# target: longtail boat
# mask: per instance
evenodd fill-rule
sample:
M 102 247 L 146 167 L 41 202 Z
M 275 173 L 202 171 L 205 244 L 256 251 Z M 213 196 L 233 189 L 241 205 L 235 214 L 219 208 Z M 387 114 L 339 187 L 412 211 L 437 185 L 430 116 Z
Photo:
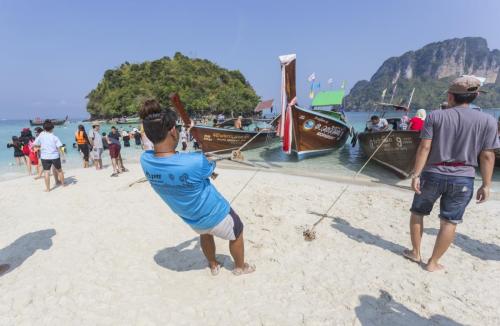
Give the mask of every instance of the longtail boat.
M 47 119 L 50 120 L 55 126 L 64 125 L 68 120 L 68 116 L 66 116 L 66 118 L 62 120 L 56 119 Z M 42 126 L 45 120 L 42 120 L 41 118 L 37 118 L 33 120 L 29 120 L 31 126 Z
M 265 125 L 261 129 L 250 119 L 244 119 L 242 123 L 243 130 L 234 128 L 234 120 L 228 120 L 221 124 L 214 126 L 195 125 L 191 127 L 191 133 L 205 153 L 209 152 L 226 153 L 236 150 L 251 140 L 244 149 L 252 149 L 264 146 L 276 135 L 276 131 L 269 125 Z M 178 112 L 186 126 L 191 126 L 191 120 L 177 94 L 171 95 L 171 102 Z
M 141 119 L 138 117 L 129 117 L 127 118 L 123 117 L 125 118 L 120 118 L 115 122 L 118 124 L 139 124 L 141 123 Z
M 283 139 L 283 151 L 288 154 L 296 153 L 298 159 L 330 153 L 330 152 L 343 146 L 352 132 L 352 128 L 347 124 L 345 116 L 342 111 L 328 110 L 325 108 L 330 107 L 341 106 L 344 95 L 344 90 L 326 92 L 322 92 L 314 99 L 310 109 L 306 109 L 301 107 L 296 104 L 296 79 L 295 74 L 296 68 L 296 54 L 280 56 L 280 60 L 282 72 L 282 109 L 279 134 Z
M 391 133 L 385 142 L 372 159 L 379 164 L 393 172 L 401 178 L 407 178 L 413 170 L 416 156 L 416 152 L 420 143 L 420 134 L 418 131 L 402 130 L 396 130 L 401 118 L 387 118 L 390 128 L 389 130 L 372 132 L 367 130 L 358 134 L 358 138 L 360 146 L 365 156 L 370 157 L 386 137 Z M 407 106 L 401 105 L 395 105 L 388 103 L 380 103 L 378 104 L 387 107 L 391 107 L 396 110 L 409 111 L 414 91 L 413 89 Z

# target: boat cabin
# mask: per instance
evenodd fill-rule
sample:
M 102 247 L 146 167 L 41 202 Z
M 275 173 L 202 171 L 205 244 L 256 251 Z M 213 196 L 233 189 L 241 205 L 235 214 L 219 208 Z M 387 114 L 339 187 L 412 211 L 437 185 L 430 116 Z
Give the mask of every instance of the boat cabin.
M 339 90 L 331 91 L 324 91 L 317 93 L 313 100 L 311 104 L 311 110 L 330 116 L 341 121 L 346 122 L 346 118 L 342 106 L 345 93 L 343 89 Z

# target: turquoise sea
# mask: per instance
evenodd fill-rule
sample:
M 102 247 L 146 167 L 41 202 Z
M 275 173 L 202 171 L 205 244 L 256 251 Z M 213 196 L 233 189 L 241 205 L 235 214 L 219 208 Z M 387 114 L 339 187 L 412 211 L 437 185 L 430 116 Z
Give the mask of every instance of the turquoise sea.
M 352 147 L 349 140 L 344 147 L 328 155 L 298 161 L 294 156 L 289 156 L 281 152 L 281 144 L 277 139 L 262 148 L 244 152 L 245 158 L 251 161 L 260 162 L 264 161 L 278 171 L 298 173 L 307 173 L 324 174 L 343 177 L 353 175 L 362 166 L 366 159 L 362 154 L 358 146 Z M 6 145 L 13 135 L 19 135 L 22 128 L 29 127 L 29 120 L 7 120 L 0 122 L 0 181 L 27 175 L 26 168 L 15 165 L 12 149 L 7 149 Z M 64 170 L 82 166 L 80 154 L 71 146 L 74 142 L 74 134 L 81 121 L 70 121 L 64 126 L 57 126 L 54 132 L 67 147 L 67 161 L 64 166 Z M 374 163 L 370 163 L 362 173 L 383 182 L 393 183 L 397 181 L 393 174 Z M 358 131 L 362 131 L 367 120 L 371 114 L 370 112 L 347 112 L 348 121 Z M 137 162 L 142 151 L 140 148 L 136 148 L 131 140 L 131 148 L 122 147 L 122 152 L 125 162 Z M 494 178 L 496 191 L 500 192 L 500 172 L 497 168 Z M 497 118 L 500 114 L 500 110 L 483 110 Z M 120 129 L 130 130 L 135 126 L 129 125 L 116 125 Z M 101 132 L 109 132 L 111 125 L 101 125 Z M 110 164 L 109 154 L 104 154 L 104 165 Z M 386 117 L 396 116 L 400 113 L 386 112 Z M 90 129 L 90 123 L 83 123 L 88 131 Z

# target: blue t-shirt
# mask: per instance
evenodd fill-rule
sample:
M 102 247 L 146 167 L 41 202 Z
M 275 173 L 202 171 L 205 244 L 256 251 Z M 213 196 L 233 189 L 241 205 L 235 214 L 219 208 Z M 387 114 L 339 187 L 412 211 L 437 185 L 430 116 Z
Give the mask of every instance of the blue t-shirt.
M 152 187 L 168 206 L 188 224 L 194 229 L 203 230 L 212 228 L 218 224 L 229 214 L 230 206 L 228 202 L 216 189 L 211 183 L 209 179 L 215 168 L 215 162 L 207 160 L 202 153 L 180 153 L 167 157 L 156 157 L 153 151 L 145 151 L 141 157 L 141 164 L 144 172 Z

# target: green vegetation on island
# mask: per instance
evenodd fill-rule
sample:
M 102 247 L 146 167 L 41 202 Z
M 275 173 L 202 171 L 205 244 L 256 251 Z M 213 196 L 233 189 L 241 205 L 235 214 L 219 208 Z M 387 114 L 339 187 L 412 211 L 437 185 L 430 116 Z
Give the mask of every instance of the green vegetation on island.
M 180 53 L 176 53 L 173 58 L 166 57 L 153 61 L 148 61 L 137 64 L 123 63 L 119 68 L 105 71 L 103 78 L 96 87 L 87 96 L 88 101 L 87 110 L 90 114 L 92 119 L 135 115 L 144 99 L 153 97 L 159 100 L 162 105 L 170 106 L 169 95 L 174 92 L 178 92 L 188 111 L 193 112 L 223 112 L 228 113 L 232 111 L 236 114 L 254 111 L 253 110 L 259 101 L 259 97 L 240 71 L 223 69 L 209 60 L 188 58 Z

